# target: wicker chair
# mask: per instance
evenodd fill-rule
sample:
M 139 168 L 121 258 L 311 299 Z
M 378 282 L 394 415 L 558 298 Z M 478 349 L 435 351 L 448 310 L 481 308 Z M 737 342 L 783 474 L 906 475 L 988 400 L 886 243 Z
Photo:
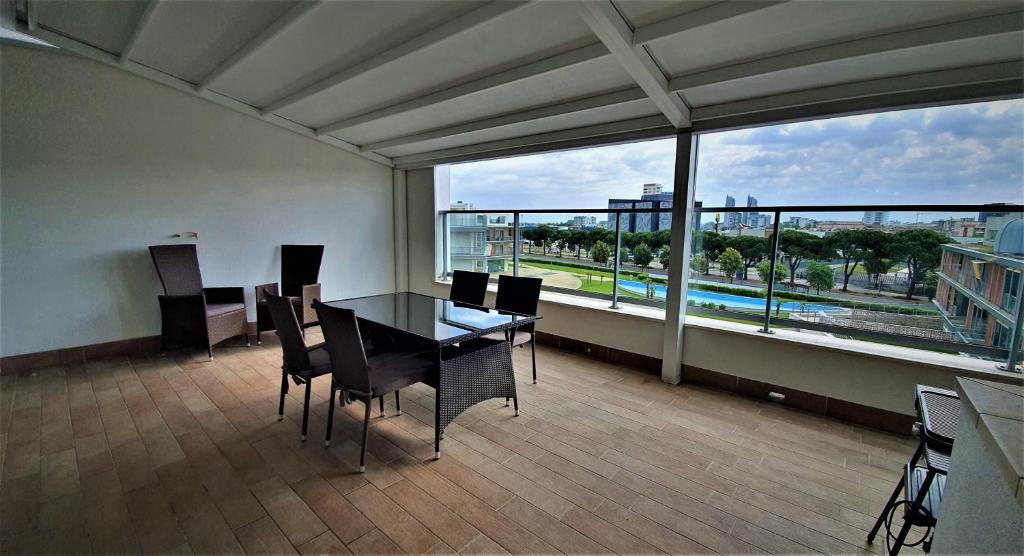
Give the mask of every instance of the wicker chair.
M 399 390 L 420 382 L 436 385 L 437 364 L 434 352 L 393 351 L 380 353 L 367 357 L 360 331 L 354 312 L 348 309 L 330 307 L 315 300 L 314 304 L 325 339 L 325 347 L 329 354 L 333 374 L 325 442 L 325 446 L 330 446 L 336 394 L 340 392 L 340 403 L 344 404 L 354 399 L 364 402 L 365 409 L 359 470 L 365 473 L 365 456 L 372 399 L 379 399 L 381 414 L 385 411 L 383 397 L 394 391 L 397 413 L 401 414 Z
M 321 285 L 318 279 L 324 249 L 324 245 L 281 245 L 281 273 L 280 292 L 277 283 L 259 285 L 255 287 L 257 322 L 257 344 L 261 343 L 261 332 L 275 330 L 274 323 L 264 297 L 265 290 L 274 295 L 280 295 L 288 299 L 294 307 L 299 324 L 302 325 L 316 321 L 316 315 L 312 308 L 312 301 L 320 298 Z
M 459 270 L 454 270 L 452 276 L 452 283 L 449 296 L 449 300 L 483 307 L 489 279 L 489 274 L 481 272 L 475 272 Z
M 305 384 L 305 388 L 301 440 L 306 441 L 307 431 L 311 390 L 311 383 L 313 379 L 331 372 L 330 358 L 322 343 L 308 347 L 304 340 L 303 328 L 317 325 L 316 321 L 300 326 L 292 304 L 289 299 L 264 291 L 266 303 L 282 345 L 283 356 L 281 389 L 279 404 L 279 420 L 283 420 L 285 399 L 289 388 L 288 380 L 289 376 L 297 385 Z
M 495 307 L 500 311 L 506 311 L 533 316 L 537 315 L 542 282 L 542 278 L 522 277 L 500 275 Z M 516 328 L 511 338 L 512 347 L 524 346 L 529 342 L 532 350 L 533 382 L 537 383 L 536 348 L 536 337 L 533 323 Z M 497 332 L 483 337 L 491 341 L 502 341 L 506 339 L 505 332 Z
M 161 341 L 161 354 L 165 353 L 170 344 L 205 347 L 208 351 L 209 359 L 213 359 L 212 346 L 231 337 L 244 336 L 248 347 L 247 318 L 243 287 L 203 288 L 196 247 L 192 244 L 150 246 L 149 250 L 166 295 L 159 296 L 162 326 Z

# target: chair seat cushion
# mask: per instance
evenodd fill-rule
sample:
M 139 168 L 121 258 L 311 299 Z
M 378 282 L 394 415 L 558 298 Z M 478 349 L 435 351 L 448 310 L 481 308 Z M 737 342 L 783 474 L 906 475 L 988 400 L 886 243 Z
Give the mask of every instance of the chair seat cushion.
M 309 351 L 308 354 L 310 365 L 310 370 L 306 374 L 312 377 L 320 376 L 331 372 L 331 363 L 329 354 L 325 348 L 321 346 Z
M 370 357 L 366 360 L 370 368 L 370 372 L 374 395 L 389 393 L 420 382 L 435 384 L 433 377 L 436 373 L 435 353 L 431 352 L 388 352 Z
M 528 332 L 517 330 L 512 340 L 512 345 L 513 347 L 522 345 L 528 343 L 532 338 L 532 334 Z M 503 331 L 499 331 L 483 336 L 483 339 L 500 342 L 506 340 L 506 333 Z
M 206 307 L 206 314 L 207 318 L 223 315 L 237 311 L 245 311 L 245 306 L 241 303 L 230 303 L 226 304 L 208 304 Z

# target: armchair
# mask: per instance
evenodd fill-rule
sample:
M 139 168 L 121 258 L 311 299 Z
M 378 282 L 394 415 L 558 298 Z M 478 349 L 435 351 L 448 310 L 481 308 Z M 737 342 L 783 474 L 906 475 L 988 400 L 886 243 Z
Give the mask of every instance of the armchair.
M 249 342 L 246 326 L 247 318 L 243 287 L 225 287 L 203 288 L 195 244 L 149 246 L 150 253 L 166 294 L 158 297 L 161 311 L 161 354 L 165 353 L 169 344 L 204 346 L 208 349 L 209 359 L 213 359 L 212 346 L 231 337 L 244 335 L 247 347 Z
M 321 285 L 318 281 L 324 247 L 323 245 L 281 245 L 281 272 L 280 291 L 278 283 L 257 285 L 255 289 L 257 306 L 257 343 L 261 344 L 261 332 L 276 330 L 264 292 L 285 297 L 292 305 L 300 326 L 316 322 L 317 316 L 311 305 L 314 299 L 320 299 L 320 291 Z

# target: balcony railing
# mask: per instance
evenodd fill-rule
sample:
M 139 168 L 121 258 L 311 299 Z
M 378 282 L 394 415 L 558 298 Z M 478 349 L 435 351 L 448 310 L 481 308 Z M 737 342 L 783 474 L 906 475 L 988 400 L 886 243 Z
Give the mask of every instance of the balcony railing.
M 761 332 L 770 333 L 777 328 L 788 328 L 946 352 L 970 354 L 998 360 L 1007 358 L 1007 349 L 982 344 L 979 332 L 950 326 L 930 303 L 897 299 L 894 294 L 909 291 L 915 296 L 932 295 L 935 286 L 911 274 L 904 263 L 893 262 L 886 270 L 869 274 L 862 266 L 853 266 L 853 274 L 845 272 L 841 251 L 818 257 L 793 257 L 779 241 L 783 233 L 798 229 L 783 223 L 783 215 L 843 213 L 870 211 L 917 214 L 986 212 L 987 205 L 842 206 L 744 207 L 694 207 L 694 224 L 722 226 L 740 219 L 728 215 L 760 213 L 757 223 L 767 218 L 765 229 L 735 226 L 735 235 L 753 234 L 764 241 L 763 254 L 743 254 L 741 266 L 729 275 L 733 263 L 695 243 L 686 276 L 688 314 L 759 324 Z M 631 264 L 630 233 L 627 227 L 666 222 L 671 208 L 602 208 L 598 209 L 558 209 L 441 211 L 444 234 L 444 276 L 449 276 L 452 268 L 448 249 L 451 214 L 466 218 L 467 214 L 500 215 L 511 221 L 511 268 L 503 267 L 496 272 L 517 275 L 524 269 L 547 276 L 558 274 L 545 269 L 555 269 L 574 276 L 581 284 L 571 287 L 545 279 L 545 290 L 608 300 L 614 310 L 624 303 L 664 308 L 668 294 L 668 270 L 661 268 L 656 255 L 644 265 Z M 608 217 L 605 229 L 590 228 L 587 234 L 601 234 L 610 252 L 604 264 L 595 262 L 593 241 L 586 247 L 571 239 L 532 242 L 523 238 L 526 220 L 542 215 L 552 219 L 564 214 L 566 226 L 576 216 Z M 973 291 L 976 286 L 972 269 L 950 264 L 932 268 Z M 811 278 L 816 265 L 829 265 L 834 286 L 818 292 L 821 282 Z M 684 235 L 688 243 L 706 237 L 693 228 Z M 1001 205 L 1001 211 L 1024 212 L 1024 207 Z M 927 225 L 908 223 L 903 229 L 923 228 Z M 758 269 L 750 261 L 763 261 Z M 761 273 L 777 279 L 763 279 Z M 838 230 L 844 222 L 835 221 Z

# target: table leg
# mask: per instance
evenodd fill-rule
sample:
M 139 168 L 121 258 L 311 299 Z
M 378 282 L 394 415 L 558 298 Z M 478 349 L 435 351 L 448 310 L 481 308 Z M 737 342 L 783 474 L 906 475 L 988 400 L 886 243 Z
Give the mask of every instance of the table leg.
M 438 378 L 435 390 L 435 453 L 434 460 L 440 459 L 440 441 L 443 428 L 441 421 L 441 414 L 442 386 L 444 382 L 442 379 L 443 372 L 442 353 L 440 346 L 437 351 L 437 373 Z

